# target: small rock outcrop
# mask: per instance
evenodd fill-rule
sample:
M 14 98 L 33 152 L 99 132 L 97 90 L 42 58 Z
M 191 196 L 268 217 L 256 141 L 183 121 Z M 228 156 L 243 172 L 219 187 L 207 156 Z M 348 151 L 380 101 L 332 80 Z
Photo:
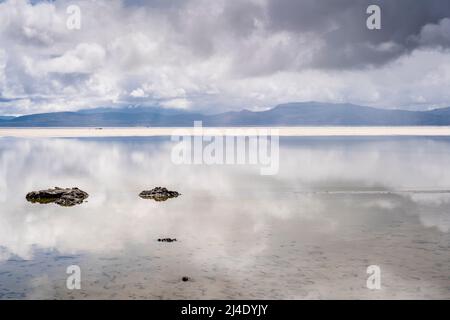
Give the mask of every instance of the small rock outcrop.
M 158 239 L 158 242 L 175 242 L 178 240 L 175 238 L 162 238 Z
M 182 279 L 183 282 L 186 282 L 192 280 L 188 277 L 186 276 L 183 276 Z
M 70 207 L 75 205 L 82 204 L 89 195 L 85 192 L 75 187 L 73 188 L 63 188 L 55 187 L 54 189 L 50 189 L 30 192 L 26 196 L 27 201 L 34 203 L 39 203 L 43 204 L 54 203 L 66 207 Z
M 156 201 L 165 201 L 169 199 L 170 198 L 174 198 L 179 196 L 180 194 L 179 193 L 175 191 L 171 191 L 163 187 L 157 187 L 153 189 L 147 191 L 143 191 L 138 195 L 142 198 L 145 199 L 152 199 Z

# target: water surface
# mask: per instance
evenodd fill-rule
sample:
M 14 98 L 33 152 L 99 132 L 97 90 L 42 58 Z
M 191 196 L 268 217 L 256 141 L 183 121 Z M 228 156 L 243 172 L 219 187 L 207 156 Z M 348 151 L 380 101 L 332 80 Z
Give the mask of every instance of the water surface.
M 386 138 L 338 137 L 317 138 L 311 137 L 281 138 L 279 174 L 271 176 L 260 176 L 260 167 L 248 165 L 174 165 L 170 158 L 172 143 L 168 137 L 152 138 L 40 139 L 0 138 L 0 299 L 94 299 L 135 299 L 225 299 L 388 298 L 450 298 L 450 170 L 450 139 L 419 137 Z M 88 202 L 71 208 L 27 203 L 26 192 L 54 187 L 80 187 L 90 194 Z M 158 185 L 183 193 L 180 197 L 163 202 L 141 199 L 138 193 Z M 70 291 L 66 287 L 66 268 L 74 263 L 82 269 L 82 289 Z M 382 290 L 366 289 L 366 267 L 377 264 L 381 268 Z M 178 238 L 175 243 L 160 243 L 157 238 Z M 193 281 L 181 282 L 182 276 L 189 276 Z

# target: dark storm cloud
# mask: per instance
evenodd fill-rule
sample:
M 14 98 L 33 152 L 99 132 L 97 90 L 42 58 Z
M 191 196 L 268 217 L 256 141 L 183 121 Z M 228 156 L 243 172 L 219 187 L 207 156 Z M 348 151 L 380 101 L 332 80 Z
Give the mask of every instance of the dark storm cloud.
M 149 1 L 127 0 L 126 4 L 138 6 L 144 5 L 151 10 L 155 10 L 165 15 L 177 31 L 183 43 L 190 47 L 199 58 L 205 58 L 220 53 L 226 40 L 231 38 L 234 42 L 229 49 L 235 53 L 234 72 L 255 76 L 269 74 L 279 71 L 297 71 L 305 68 L 334 69 L 359 69 L 371 66 L 380 66 L 410 52 L 419 47 L 450 47 L 450 21 L 444 19 L 450 19 L 450 0 L 268 0 L 264 1 L 254 0 L 224 1 L 210 6 L 199 0 L 181 1 L 171 1 L 153 0 Z M 252 44 L 252 35 L 257 34 L 261 36 L 262 27 L 268 42 L 270 37 L 282 32 L 288 32 L 291 36 L 289 41 L 273 45 L 269 51 L 256 44 Z M 372 4 L 380 5 L 382 12 L 382 30 L 370 30 L 366 27 L 367 7 Z
M 353 69 L 381 65 L 422 46 L 439 46 L 445 48 L 450 47 L 450 23 L 441 20 L 450 17 L 450 0 L 268 0 L 264 1 L 252 0 L 225 1 L 213 9 L 203 2 L 196 0 L 175 0 L 171 1 L 159 0 L 124 0 L 126 6 L 143 7 L 158 12 L 167 17 L 185 43 L 202 59 L 215 54 L 224 49 L 220 45 L 226 37 L 231 37 L 243 45 L 231 48 L 236 51 L 237 60 L 244 60 L 244 66 L 236 65 L 237 69 L 249 74 L 265 74 L 285 70 L 294 71 L 305 68 Z M 292 43 L 278 46 L 271 52 L 264 53 L 266 57 L 259 67 L 247 65 L 248 59 L 261 48 L 249 46 L 245 43 L 251 35 L 259 30 L 255 20 L 265 28 L 268 37 L 278 32 L 290 32 L 293 36 Z M 366 26 L 367 15 L 366 10 L 370 4 L 380 5 L 382 12 L 382 30 L 369 30 Z M 296 35 L 300 38 L 307 36 L 320 42 L 320 50 L 314 49 L 313 58 L 305 60 L 303 56 L 299 57 L 296 52 L 305 50 L 306 43 L 299 44 L 295 39 Z
M 220 54 L 223 49 L 222 45 L 225 39 L 232 39 L 238 43 L 246 41 L 256 29 L 255 24 L 255 20 L 265 21 L 265 9 L 263 5 L 257 1 L 247 0 L 239 1 L 207 2 L 192 0 L 183 8 L 179 8 L 176 10 L 166 11 L 168 19 L 176 30 L 183 42 L 202 58 L 216 54 Z M 229 50 L 238 50 L 240 47 L 234 47 Z
M 262 74 L 285 70 L 295 71 L 307 67 L 312 68 L 351 69 L 382 65 L 419 47 L 433 47 L 450 48 L 450 0 L 235 0 L 212 3 L 195 0 L 123 0 L 124 7 L 141 8 L 165 17 L 178 33 L 184 44 L 188 45 L 200 59 L 216 54 L 223 49 L 220 45 L 226 37 L 234 38 L 239 45 L 229 49 L 236 51 L 237 60 L 248 60 L 259 48 L 244 44 L 252 34 L 258 31 L 257 20 L 265 29 L 268 37 L 278 32 L 290 32 L 293 36 L 292 43 L 278 46 L 271 52 L 264 53 L 267 57 L 258 70 L 250 65 L 248 73 Z M 320 41 L 320 50 L 314 49 L 313 58 L 299 64 L 299 57 L 294 53 L 304 48 L 309 44 L 301 43 L 301 49 L 295 39 L 296 34 L 299 38 L 306 35 Z M 366 26 L 367 15 L 366 10 L 370 4 L 380 5 L 382 12 L 382 30 L 368 30 Z M 238 64 L 237 69 L 247 70 Z
M 268 18 L 268 27 L 274 31 L 284 30 L 299 34 L 304 33 L 311 33 L 323 40 L 325 44 L 312 61 L 312 66 L 326 68 L 347 68 L 362 67 L 368 65 L 380 65 L 411 51 L 420 46 L 430 45 L 448 48 L 450 44 L 449 37 L 446 31 L 450 31 L 447 24 L 441 20 L 450 17 L 450 0 L 419 0 L 415 1 L 407 0 L 306 0 L 268 0 L 267 12 Z M 370 30 L 366 28 L 366 8 L 372 4 L 378 4 L 382 11 L 382 30 Z

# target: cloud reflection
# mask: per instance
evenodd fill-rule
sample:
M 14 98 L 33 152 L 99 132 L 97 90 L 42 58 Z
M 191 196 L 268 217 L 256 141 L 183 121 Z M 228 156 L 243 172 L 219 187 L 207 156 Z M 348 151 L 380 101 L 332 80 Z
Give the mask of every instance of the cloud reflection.
M 106 141 L 66 139 L 40 140 L 5 139 L 1 141 L 0 164 L 1 190 L 0 245 L 12 254 L 31 259 L 31 246 L 57 249 L 63 252 L 89 251 L 98 252 L 124 248 L 128 242 L 146 243 L 164 234 L 190 239 L 199 226 L 203 237 L 244 240 L 275 219 L 287 221 L 298 217 L 316 222 L 327 232 L 332 232 L 339 219 L 328 210 L 344 206 L 339 197 L 309 196 L 294 193 L 300 190 L 328 190 L 380 188 L 391 189 L 414 188 L 444 188 L 450 185 L 450 174 L 444 165 L 450 163 L 450 153 L 442 152 L 443 148 L 450 149 L 448 142 L 427 140 L 418 145 L 413 141 L 378 141 L 326 144 L 313 144 L 307 139 L 294 143 L 289 140 L 282 143 L 280 173 L 273 177 L 260 177 L 256 168 L 248 166 L 177 166 L 170 162 L 170 142 L 160 139 L 130 139 L 120 140 L 110 139 Z M 438 228 L 442 233 L 449 230 L 449 195 L 412 195 L 408 194 L 358 201 L 358 196 L 353 197 L 354 207 L 368 212 L 375 209 L 393 211 L 407 206 L 410 215 L 418 215 L 424 226 Z M 77 208 L 64 209 L 51 205 L 33 205 L 26 202 L 24 196 L 29 191 L 54 186 L 79 187 L 91 194 L 88 202 Z M 180 191 L 183 195 L 169 203 L 155 203 L 141 200 L 138 195 L 141 190 L 160 185 Z M 244 225 L 249 234 L 239 231 L 237 224 Z
M 309 191 L 362 190 L 446 189 L 450 184 L 450 176 L 444 164 L 450 163 L 450 145 L 446 139 L 318 139 L 312 138 L 282 139 L 280 147 L 280 173 L 274 176 L 260 176 L 258 166 L 174 165 L 170 160 L 172 143 L 166 138 L 112 138 L 104 139 L 0 139 L 0 261 L 6 262 L 13 257 L 32 261 L 39 251 L 46 250 L 69 256 L 134 256 L 184 260 L 183 268 L 196 275 L 215 270 L 216 288 L 223 290 L 216 297 L 236 297 L 236 285 L 249 281 L 273 288 L 272 295 L 263 294 L 250 286 L 237 292 L 247 292 L 249 298 L 318 297 L 347 297 L 357 291 L 343 291 L 339 284 L 349 287 L 348 275 L 363 270 L 357 281 L 364 284 L 364 268 L 375 260 L 381 264 L 391 278 L 414 292 L 409 285 L 417 282 L 403 278 L 405 265 L 417 265 L 415 277 L 434 270 L 427 283 L 436 283 L 421 293 L 442 296 L 441 277 L 449 277 L 442 270 L 449 239 L 450 194 L 375 194 L 315 193 Z M 28 191 L 54 187 L 78 187 L 91 194 L 86 203 L 72 208 L 27 203 L 25 196 Z M 162 185 L 183 195 L 166 202 L 147 201 L 138 197 L 140 191 Z M 178 238 L 175 244 L 160 244 L 156 239 L 165 237 Z M 271 272 L 280 286 L 268 283 L 267 272 Z M 336 282 L 327 282 L 336 272 L 340 275 Z M 166 268 L 180 268 L 178 262 Z M 309 287 L 312 291 L 304 292 L 299 289 Z M 339 291 L 330 291 L 336 283 Z M 205 273 L 205 279 L 211 279 L 210 273 Z M 165 275 L 162 270 L 155 277 Z

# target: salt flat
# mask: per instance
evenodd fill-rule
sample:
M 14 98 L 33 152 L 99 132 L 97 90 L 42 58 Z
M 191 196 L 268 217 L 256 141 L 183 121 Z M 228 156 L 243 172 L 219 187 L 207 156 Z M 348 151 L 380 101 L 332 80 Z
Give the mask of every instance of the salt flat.
M 265 133 L 283 136 L 393 136 L 450 136 L 450 126 L 427 126 L 405 127 L 360 127 L 242 127 L 216 128 L 208 127 L 198 128 L 190 127 L 186 128 L 164 127 L 153 127 L 101 128 L 0 128 L 0 137 L 48 138 L 57 137 L 140 137 L 182 135 L 232 135 L 236 136 L 243 135 L 256 135 Z

